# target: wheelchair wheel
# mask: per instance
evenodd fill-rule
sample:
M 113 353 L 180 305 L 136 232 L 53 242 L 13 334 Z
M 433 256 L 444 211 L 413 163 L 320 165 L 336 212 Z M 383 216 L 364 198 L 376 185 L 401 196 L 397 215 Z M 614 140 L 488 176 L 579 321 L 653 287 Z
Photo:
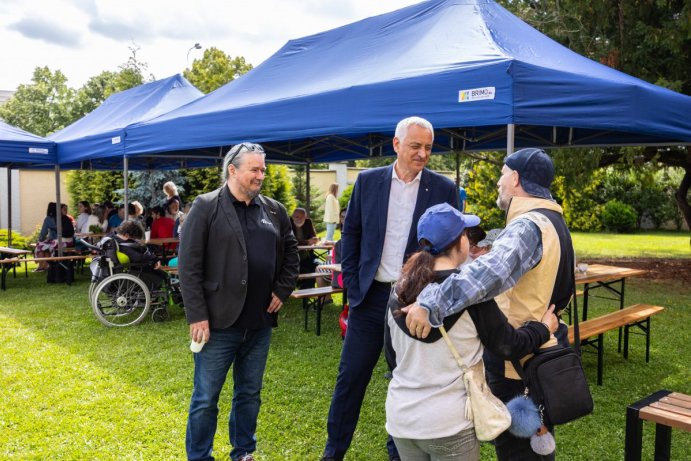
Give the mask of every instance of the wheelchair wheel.
M 130 274 L 120 273 L 108 277 L 101 281 L 95 288 L 91 300 L 92 308 L 94 313 L 100 322 L 109 327 L 113 326 L 120 327 L 135 325 L 141 322 L 149 312 L 151 304 L 151 297 L 149 289 L 142 280 Z
M 152 320 L 155 322 L 162 322 L 167 321 L 170 317 L 170 315 L 166 308 L 162 307 L 161 307 L 154 309 L 152 313 Z

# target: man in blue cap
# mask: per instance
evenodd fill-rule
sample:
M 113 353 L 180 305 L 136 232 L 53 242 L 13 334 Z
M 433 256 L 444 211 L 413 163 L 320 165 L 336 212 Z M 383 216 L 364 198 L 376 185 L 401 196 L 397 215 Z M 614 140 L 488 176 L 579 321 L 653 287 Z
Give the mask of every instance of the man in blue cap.
M 526 148 L 506 156 L 498 184 L 497 206 L 506 212 L 506 227 L 493 243 L 492 250 L 461 269 L 460 273 L 449 277 L 441 284 L 431 284 L 421 292 L 416 303 L 407 307 L 407 325 L 413 335 L 423 338 L 429 334 L 432 326 L 438 327 L 445 317 L 461 311 L 467 306 L 495 297 L 512 326 L 517 327 L 530 320 L 539 320 L 549 304 L 556 304 L 556 313 L 567 306 L 574 290 L 574 252 L 569 231 L 564 221 L 562 208 L 553 200 L 549 189 L 554 178 L 554 167 L 551 159 L 542 149 Z M 495 394 L 505 402 L 522 393 L 524 385 L 512 365 L 486 352 L 485 361 L 489 384 Z M 535 460 L 554 459 L 554 454 L 540 457 L 530 449 L 529 439 L 516 439 L 507 431 L 496 440 L 495 448 L 499 460 Z M 568 343 L 567 326 L 562 324 L 555 336 L 542 347 Z

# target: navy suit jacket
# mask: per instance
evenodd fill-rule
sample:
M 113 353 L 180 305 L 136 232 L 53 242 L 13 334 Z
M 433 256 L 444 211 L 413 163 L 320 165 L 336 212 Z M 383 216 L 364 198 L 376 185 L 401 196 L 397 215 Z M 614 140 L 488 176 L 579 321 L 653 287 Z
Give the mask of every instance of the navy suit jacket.
M 348 291 L 348 298 L 351 308 L 356 307 L 361 303 L 371 286 L 380 263 L 386 231 L 389 199 L 393 170 L 393 165 L 364 171 L 359 174 L 352 193 L 342 231 L 342 269 L 344 283 Z M 405 259 L 418 250 L 417 233 L 417 222 L 426 209 L 436 204 L 447 202 L 459 210 L 459 194 L 456 186 L 449 178 L 424 168 L 421 177 L 417 199 L 405 253 Z

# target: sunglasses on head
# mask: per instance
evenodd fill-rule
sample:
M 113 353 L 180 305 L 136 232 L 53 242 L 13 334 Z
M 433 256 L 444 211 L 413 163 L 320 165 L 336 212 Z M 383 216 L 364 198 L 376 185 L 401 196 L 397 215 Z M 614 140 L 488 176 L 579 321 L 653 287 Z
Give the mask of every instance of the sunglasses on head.
M 232 154 L 228 162 L 228 165 L 232 164 L 233 161 L 242 150 L 243 148 L 249 152 L 257 152 L 264 153 L 264 149 L 261 145 L 252 143 L 242 143 L 234 147 L 238 147 Z

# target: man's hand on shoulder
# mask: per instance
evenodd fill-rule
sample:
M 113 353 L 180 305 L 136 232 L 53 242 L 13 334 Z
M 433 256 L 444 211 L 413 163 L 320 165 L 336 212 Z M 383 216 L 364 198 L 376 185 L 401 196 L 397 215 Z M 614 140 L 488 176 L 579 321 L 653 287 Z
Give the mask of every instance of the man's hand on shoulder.
M 423 339 L 429 335 L 432 327 L 429 321 L 429 311 L 425 308 L 416 303 L 414 303 L 401 309 L 406 315 L 406 324 L 412 336 Z

